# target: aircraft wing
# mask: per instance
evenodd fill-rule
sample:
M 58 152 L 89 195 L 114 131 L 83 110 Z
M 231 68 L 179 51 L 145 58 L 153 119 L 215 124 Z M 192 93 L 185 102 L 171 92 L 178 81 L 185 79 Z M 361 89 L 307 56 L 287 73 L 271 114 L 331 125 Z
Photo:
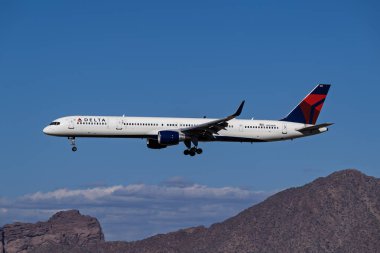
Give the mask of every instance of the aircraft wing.
M 297 131 L 302 132 L 312 131 L 317 130 L 324 127 L 327 127 L 334 124 L 335 123 L 324 123 L 320 124 L 307 127 L 301 128 L 302 129 L 297 129 Z
M 188 135 L 197 137 L 201 137 L 209 139 L 214 139 L 213 135 L 218 133 L 219 131 L 223 129 L 225 130 L 228 125 L 228 121 L 235 118 L 241 114 L 245 101 L 242 101 L 239 107 L 235 113 L 231 115 L 224 118 L 215 120 L 208 122 L 195 126 L 181 129 L 181 132 Z

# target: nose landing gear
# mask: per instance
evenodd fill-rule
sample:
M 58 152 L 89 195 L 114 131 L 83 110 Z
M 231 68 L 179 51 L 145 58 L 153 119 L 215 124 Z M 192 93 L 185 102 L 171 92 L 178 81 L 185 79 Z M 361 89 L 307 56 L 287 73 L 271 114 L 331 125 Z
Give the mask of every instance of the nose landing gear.
M 75 137 L 68 137 L 68 138 L 70 142 L 71 147 L 72 145 L 72 151 L 75 152 L 77 151 L 77 149 L 75 141 Z

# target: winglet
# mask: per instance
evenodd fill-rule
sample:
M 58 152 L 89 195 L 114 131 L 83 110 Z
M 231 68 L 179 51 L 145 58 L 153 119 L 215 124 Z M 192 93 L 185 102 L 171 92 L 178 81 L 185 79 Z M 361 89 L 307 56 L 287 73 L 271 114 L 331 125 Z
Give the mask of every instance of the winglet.
M 235 116 L 234 117 L 240 116 L 241 113 L 243 109 L 245 102 L 245 100 L 243 100 L 240 105 L 236 112 L 231 116 Z

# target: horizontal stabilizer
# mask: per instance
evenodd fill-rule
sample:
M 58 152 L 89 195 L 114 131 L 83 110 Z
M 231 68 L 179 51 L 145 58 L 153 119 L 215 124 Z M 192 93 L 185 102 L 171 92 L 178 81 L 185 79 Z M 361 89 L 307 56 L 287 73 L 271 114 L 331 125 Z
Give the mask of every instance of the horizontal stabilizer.
M 307 127 L 306 127 L 299 129 L 297 129 L 297 131 L 302 132 L 312 131 L 317 130 L 321 128 L 327 127 L 334 124 L 335 123 L 325 123 L 321 124 L 315 125 Z

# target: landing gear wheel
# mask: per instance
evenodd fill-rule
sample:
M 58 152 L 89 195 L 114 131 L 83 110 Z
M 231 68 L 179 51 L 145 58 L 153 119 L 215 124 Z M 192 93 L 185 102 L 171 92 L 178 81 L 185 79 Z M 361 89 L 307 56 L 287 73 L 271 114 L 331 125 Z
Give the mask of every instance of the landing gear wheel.
M 72 147 L 72 151 L 75 152 L 77 151 L 77 149 L 75 141 L 75 137 L 68 137 L 69 142 L 70 140 L 70 144 Z
M 193 138 L 193 139 L 190 140 L 190 139 L 185 140 L 184 143 L 187 149 L 186 149 L 183 151 L 184 155 L 189 155 L 193 157 L 194 156 L 198 154 L 202 154 L 203 152 L 204 151 L 200 148 L 198 148 L 198 140 Z M 192 145 L 193 143 L 193 147 Z

